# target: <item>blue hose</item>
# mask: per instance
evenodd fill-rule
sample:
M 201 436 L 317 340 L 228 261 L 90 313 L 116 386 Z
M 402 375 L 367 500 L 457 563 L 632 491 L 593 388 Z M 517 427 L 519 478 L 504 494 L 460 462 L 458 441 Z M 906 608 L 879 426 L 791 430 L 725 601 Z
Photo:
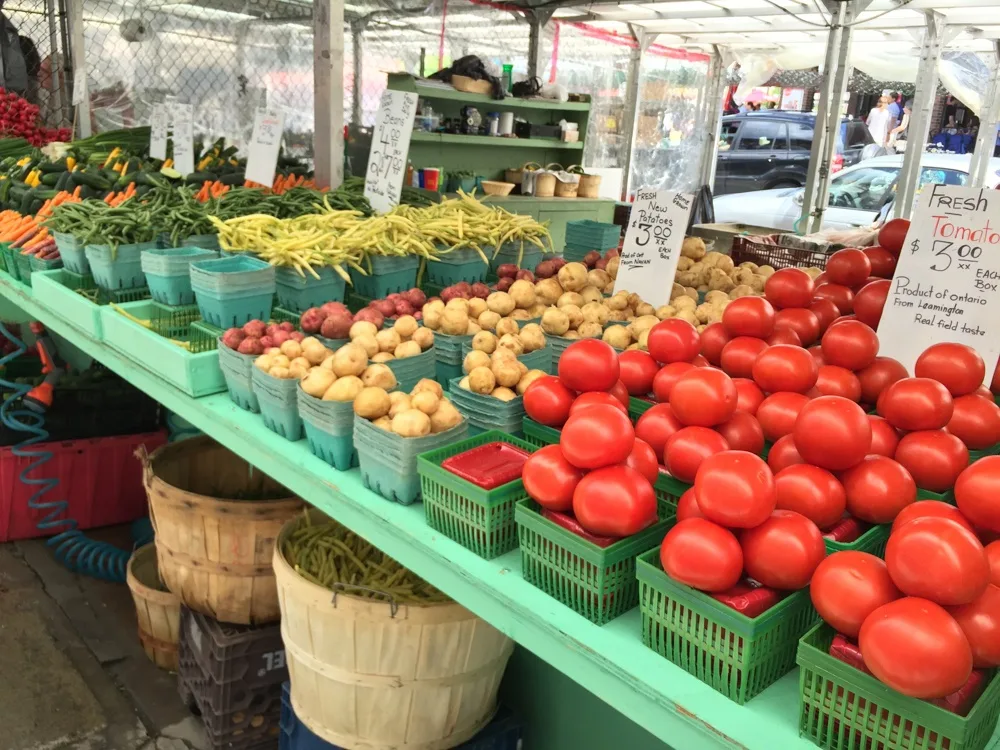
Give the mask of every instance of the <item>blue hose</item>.
M 34 471 L 41 468 L 53 458 L 53 452 L 35 444 L 47 442 L 50 434 L 45 430 L 44 414 L 24 407 L 22 399 L 31 390 L 29 386 L 7 381 L 0 370 L 0 386 L 9 390 L 11 394 L 0 406 L 0 422 L 9 429 L 31 435 L 12 448 L 13 455 L 35 459 L 20 473 L 20 482 L 37 488 L 28 501 L 29 508 L 41 511 L 45 514 L 36 526 L 41 531 L 47 534 L 55 532 L 46 542 L 59 562 L 72 571 L 112 582 L 124 583 L 130 553 L 108 543 L 90 539 L 78 528 L 77 521 L 66 516 L 69 505 L 65 499 L 43 499 L 46 494 L 58 488 L 59 479 L 28 476 Z M 16 350 L 0 358 L 0 368 L 27 351 L 26 345 L 0 322 L 0 333 L 16 346 Z

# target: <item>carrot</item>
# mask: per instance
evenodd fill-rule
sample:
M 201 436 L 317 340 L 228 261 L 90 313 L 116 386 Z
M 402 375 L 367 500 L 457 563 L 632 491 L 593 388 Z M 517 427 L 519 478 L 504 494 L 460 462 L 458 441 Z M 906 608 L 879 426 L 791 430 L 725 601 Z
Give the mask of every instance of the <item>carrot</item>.
M 25 231 L 12 242 L 11 247 L 15 248 L 19 248 L 23 246 L 25 242 L 35 236 L 39 230 L 37 225 L 33 225 Z
M 79 199 L 81 195 L 81 191 L 82 187 L 81 185 L 77 185 L 72 194 L 74 198 L 75 198 Z

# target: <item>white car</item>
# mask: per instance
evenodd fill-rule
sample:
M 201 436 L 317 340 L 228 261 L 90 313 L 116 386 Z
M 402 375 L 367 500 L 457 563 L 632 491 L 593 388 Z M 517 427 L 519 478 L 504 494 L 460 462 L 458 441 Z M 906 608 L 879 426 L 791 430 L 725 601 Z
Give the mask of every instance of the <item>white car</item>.
M 847 228 L 870 225 L 895 195 L 897 178 L 902 166 L 903 154 L 874 157 L 837 173 L 830 179 L 829 202 L 822 221 L 822 228 Z M 714 197 L 715 221 L 719 223 L 740 223 L 794 232 L 801 213 L 804 189 L 797 187 L 731 194 Z M 971 154 L 926 154 L 922 158 L 918 191 L 928 184 L 964 185 L 968 183 Z M 995 188 L 1000 181 L 1000 158 L 991 158 L 984 187 Z

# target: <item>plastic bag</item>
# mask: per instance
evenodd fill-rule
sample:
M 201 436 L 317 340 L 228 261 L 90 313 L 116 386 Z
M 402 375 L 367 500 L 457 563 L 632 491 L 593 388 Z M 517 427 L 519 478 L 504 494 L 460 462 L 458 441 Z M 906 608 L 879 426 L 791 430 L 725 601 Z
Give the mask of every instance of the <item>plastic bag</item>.
M 478 80 L 485 80 L 490 82 L 492 89 L 492 97 L 497 100 L 505 99 L 505 93 L 502 83 L 499 78 L 491 74 L 484 63 L 477 55 L 467 55 L 456 60 L 450 67 L 442 69 L 432 74 L 428 78 L 444 81 L 450 83 L 453 75 L 459 75 Z

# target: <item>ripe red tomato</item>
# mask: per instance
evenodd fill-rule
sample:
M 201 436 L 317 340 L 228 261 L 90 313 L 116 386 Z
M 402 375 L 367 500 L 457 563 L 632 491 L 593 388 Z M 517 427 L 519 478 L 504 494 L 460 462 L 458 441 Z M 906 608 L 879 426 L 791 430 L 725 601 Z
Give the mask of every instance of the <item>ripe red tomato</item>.
M 592 534 L 604 536 L 627 537 L 640 531 L 655 522 L 657 518 L 657 505 L 652 485 L 637 471 L 626 466 L 607 466 L 587 473 L 576 487 L 573 498 L 573 514 L 582 527 Z
M 892 522 L 901 510 L 916 501 L 916 484 L 907 470 L 894 460 L 883 456 L 869 455 L 861 463 L 842 473 L 840 478 L 846 493 L 848 513 L 857 518 L 870 523 L 879 524 Z
M 661 565 L 668 576 L 677 581 L 703 591 L 712 592 L 724 591 L 735 585 L 741 577 L 743 569 L 743 553 L 738 541 L 732 532 L 703 518 L 695 517 L 680 521 L 667 533 L 661 545 L 660 554 Z
M 900 597 L 900 593 L 893 583 L 884 561 L 874 555 L 858 551 L 841 551 L 834 553 L 823 560 L 814 572 L 810 585 L 810 596 L 819 615 L 838 632 L 853 639 L 857 638 L 864 621 L 874 610 Z
M 873 329 L 877 329 L 880 321 L 885 303 L 891 284 L 890 280 L 878 280 L 865 285 L 854 297 L 854 313 L 858 320 L 868 325 Z
M 873 363 L 879 350 L 879 341 L 873 329 L 859 321 L 845 321 L 831 325 L 823 336 L 821 343 L 824 357 L 827 363 L 854 371 L 864 369 Z
M 765 339 L 766 343 L 770 346 L 785 345 L 801 347 L 802 343 L 800 338 L 796 332 L 787 326 L 782 328 L 776 326 L 772 334 Z
M 857 373 L 861 386 L 861 402 L 868 404 L 876 404 L 879 396 L 884 389 L 893 383 L 909 376 L 904 366 L 895 359 L 887 357 L 877 357 L 871 364 Z
M 795 268 L 785 268 L 774 272 L 766 281 L 764 287 L 764 296 L 772 304 L 775 309 L 792 308 L 807 308 L 812 300 L 813 290 L 813 279 L 801 269 Z
M 570 409 L 570 416 L 571 416 L 586 408 L 596 405 L 605 405 L 615 407 L 627 416 L 628 410 L 619 400 L 609 393 L 605 392 L 585 392 L 576 397 Z
M 676 512 L 676 520 L 678 523 L 689 518 L 705 518 L 698 504 L 694 488 L 692 486 L 682 494 L 678 500 Z
M 659 322 L 650 329 L 647 341 L 647 349 L 654 359 L 661 364 L 666 364 L 674 362 L 689 362 L 701 351 L 701 340 L 698 332 L 693 325 L 684 320 L 677 318 L 671 318 Z
M 774 328 L 775 314 L 774 309 L 768 301 L 762 297 L 749 296 L 739 298 L 730 302 L 723 312 L 722 323 L 730 337 L 746 336 L 760 338 L 765 338 L 770 335 Z
M 815 299 L 809 307 L 809 310 L 815 314 L 820 323 L 820 333 L 822 334 L 831 325 L 834 320 L 840 316 L 840 311 L 835 302 L 829 299 L 823 298 Z
M 1000 586 L 1000 541 L 995 541 L 985 546 L 985 550 L 990 566 L 991 585 Z
M 561 427 L 568 417 L 576 394 L 567 388 L 557 376 L 544 376 L 532 382 L 525 392 L 523 398 L 524 408 L 528 417 L 541 424 L 553 427 Z
M 986 375 L 984 360 L 974 348 L 958 343 L 944 342 L 932 345 L 919 355 L 914 367 L 914 375 L 919 378 L 930 378 L 942 383 L 954 397 L 971 393 L 983 384 Z
M 813 283 L 814 289 L 821 284 L 828 283 L 829 280 L 825 272 L 822 272 L 813 279 Z
M 578 392 L 607 391 L 619 380 L 620 371 L 617 352 L 608 344 L 598 339 L 582 339 L 569 345 L 559 358 L 558 369 L 559 378 L 567 388 Z
M 737 410 L 728 421 L 715 428 L 726 440 L 732 450 L 746 451 L 755 454 L 760 454 L 764 447 L 764 437 L 762 428 L 754 416 L 744 411 Z
M 827 554 L 821 532 L 812 521 L 798 513 L 785 510 L 775 510 L 767 519 L 753 528 L 744 529 L 739 536 L 747 575 L 768 587 L 784 590 L 798 590 L 808 585 L 816 568 Z
M 713 365 L 719 366 L 721 359 L 722 348 L 729 342 L 730 338 L 721 322 L 709 324 L 700 334 L 700 353 Z
M 878 237 L 879 245 L 887 250 L 898 258 L 911 222 L 907 219 L 897 218 L 886 222 L 880 230 Z
M 702 461 L 694 481 L 694 487 L 700 510 L 706 518 L 729 528 L 751 528 L 765 521 L 775 509 L 776 493 L 774 478 L 766 463 L 758 456 L 741 450 L 727 450 L 707 457 Z
M 767 462 L 773 473 L 777 474 L 784 469 L 791 466 L 805 463 L 795 447 L 793 435 L 789 434 L 779 438 L 771 447 L 767 456 Z
M 962 687 L 971 675 L 973 660 L 968 640 L 956 621 L 944 608 L 930 601 L 914 597 L 904 597 L 879 607 L 865 619 L 859 634 L 859 644 L 865 664 L 875 677 L 890 687 L 910 697 L 925 699 L 945 697 Z
M 779 310 L 775 317 L 775 331 L 777 332 L 783 329 L 793 330 L 798 336 L 800 345 L 807 347 L 817 340 L 820 334 L 820 321 L 818 316 L 806 307 Z
M 743 336 L 731 339 L 723 348 L 720 359 L 720 365 L 723 371 L 734 378 L 751 378 L 753 365 L 760 353 L 767 349 L 769 345 L 763 339 Z
M 868 417 L 872 432 L 872 442 L 868 453 L 893 458 L 900 439 L 898 433 L 894 427 L 881 417 L 869 414 Z
M 950 519 L 924 515 L 914 519 L 895 529 L 890 535 L 885 554 L 886 564 L 895 585 L 906 595 L 926 598 L 944 606 L 966 604 L 977 598 L 985 589 L 989 582 L 990 574 L 989 563 L 983 546 L 972 532 Z
M 658 370 L 653 380 L 652 391 L 657 401 L 661 403 L 668 403 L 672 389 L 680 377 L 695 368 L 693 364 L 686 362 L 676 362 L 665 365 Z
M 624 462 L 632 450 L 635 437 L 634 429 L 627 415 L 617 408 L 609 405 L 594 405 L 572 414 L 561 431 L 559 444 L 566 459 L 575 466 L 585 469 L 595 469 Z
M 818 368 L 817 379 L 814 389 L 810 393 L 813 397 L 825 395 L 830 396 L 838 396 L 856 402 L 860 401 L 861 393 L 861 385 L 857 376 L 849 370 L 832 365 L 825 365 Z
M 858 464 L 868 453 L 871 443 L 871 425 L 865 413 L 855 402 L 836 396 L 823 396 L 812 400 L 803 406 L 795 422 L 793 434 L 797 450 L 806 462 L 833 471 L 842 471 Z
M 1000 532 L 1000 504 L 997 500 L 1000 495 L 1000 456 L 987 456 L 976 461 L 962 472 L 955 483 L 954 493 L 957 506 L 975 527 L 994 532 Z
M 703 355 L 699 354 L 692 359 L 691 364 L 697 367 L 706 367 L 713 366 Z
M 854 287 L 862 283 L 868 278 L 872 271 L 871 263 L 868 257 L 860 248 L 846 248 L 833 253 L 827 260 L 825 271 L 830 282 L 848 287 Z
M 683 424 L 708 427 L 720 424 L 728 420 L 736 410 L 738 393 L 735 386 L 728 374 L 713 368 L 694 368 L 681 376 L 670 391 L 670 404 L 676 416 Z
M 762 427 L 766 440 L 773 442 L 784 436 L 792 433 L 797 419 L 802 409 L 810 400 L 808 396 L 799 393 L 779 392 L 770 395 L 760 404 L 755 415 Z
M 813 521 L 821 530 L 826 530 L 836 525 L 842 518 L 846 509 L 846 496 L 843 486 L 833 474 L 821 468 L 807 464 L 795 464 L 781 470 L 774 478 L 777 496 L 776 508 L 797 512 Z
M 872 246 L 862 250 L 868 258 L 871 265 L 872 275 L 884 279 L 890 279 L 893 277 L 897 262 L 896 257 L 885 248 L 878 246 Z
M 817 367 L 821 367 L 827 364 L 822 352 L 822 347 L 818 343 L 808 348 L 807 350 L 813 358 L 817 365 Z
M 668 439 L 664 453 L 664 463 L 669 473 L 674 477 L 684 482 L 693 483 L 699 467 L 706 458 L 729 449 L 728 444 L 720 434 L 710 428 L 698 426 L 688 426 L 678 431 Z
M 630 396 L 627 389 L 622 381 L 618 380 L 608 391 L 609 394 L 615 398 L 625 407 L 627 412 L 630 405 Z
M 648 480 L 653 485 L 659 477 L 659 458 L 648 443 L 640 439 L 636 438 L 631 452 L 626 460 L 625 465 L 637 471 Z
M 937 493 L 945 492 L 953 487 L 958 476 L 969 464 L 969 451 L 959 438 L 942 430 L 909 432 L 899 441 L 894 458 L 908 470 L 919 488 Z
M 635 427 L 636 437 L 649 444 L 658 456 L 663 456 L 667 441 L 671 436 L 683 427 L 681 423 L 674 414 L 669 404 L 656 404 L 641 415 L 637 421 Z
M 935 380 L 927 378 L 904 378 L 886 386 L 877 399 L 877 413 L 884 417 L 896 428 L 908 431 L 937 430 L 946 426 L 953 414 L 953 399 L 945 386 Z
M 760 404 L 764 399 L 764 394 L 759 387 L 752 379 L 746 378 L 733 378 L 733 382 L 737 390 L 737 410 L 746 412 L 754 416 Z
M 817 365 L 808 352 L 799 346 L 778 345 L 771 346 L 760 354 L 754 362 L 752 370 L 753 378 L 765 393 L 774 393 L 784 391 L 799 393 L 804 393 L 815 385 L 818 375 Z
M 917 518 L 926 517 L 936 517 L 951 520 L 967 529 L 970 533 L 974 533 L 973 528 L 958 509 L 954 506 L 941 501 L 929 500 L 919 500 L 900 511 L 893 523 L 891 531 L 894 532 L 903 525 Z
M 973 655 L 973 667 L 978 668 L 990 668 L 1000 665 L 1000 588 L 990 584 L 983 593 L 971 603 L 950 608 L 948 610 L 968 639 Z
M 543 507 L 554 511 L 565 512 L 571 510 L 574 492 L 577 485 L 586 473 L 566 461 L 559 445 L 549 445 L 541 448 L 531 455 L 523 466 L 522 477 L 525 490 L 531 498 Z
M 827 299 L 833 302 L 836 306 L 840 314 L 844 315 L 852 313 L 853 309 L 853 292 L 849 287 L 831 282 L 826 282 L 816 286 L 814 290 L 814 300 L 819 299 Z
M 989 401 L 994 402 L 994 396 L 992 392 L 985 384 L 980 386 L 970 394 L 966 395 L 973 395 L 982 397 Z
M 643 397 L 652 392 L 654 378 L 659 370 L 659 366 L 648 352 L 637 350 L 628 350 L 619 354 L 620 378 L 631 396 Z

